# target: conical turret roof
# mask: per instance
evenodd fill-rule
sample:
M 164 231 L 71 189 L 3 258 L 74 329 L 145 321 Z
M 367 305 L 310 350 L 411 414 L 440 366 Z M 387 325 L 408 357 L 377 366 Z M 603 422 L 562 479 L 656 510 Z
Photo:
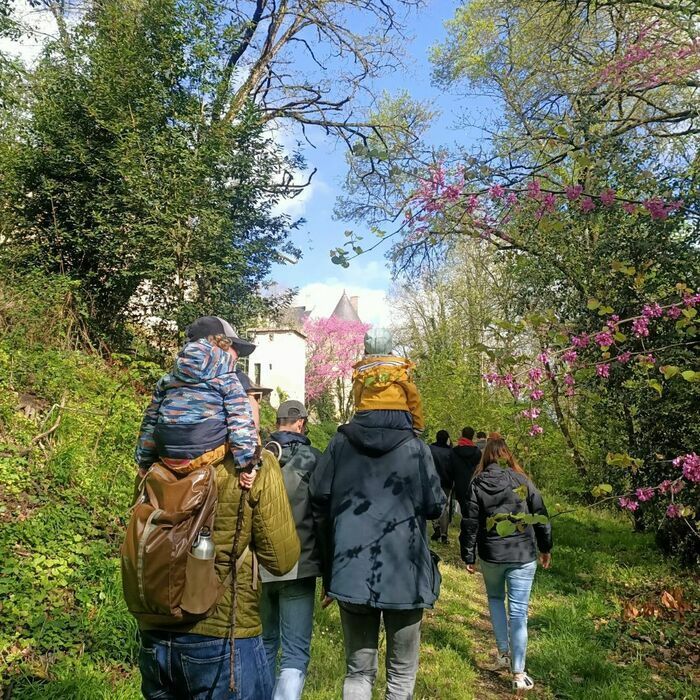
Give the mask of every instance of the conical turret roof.
M 344 292 L 331 315 L 331 317 L 339 318 L 343 320 L 349 321 L 362 322 L 358 314 L 346 292 Z

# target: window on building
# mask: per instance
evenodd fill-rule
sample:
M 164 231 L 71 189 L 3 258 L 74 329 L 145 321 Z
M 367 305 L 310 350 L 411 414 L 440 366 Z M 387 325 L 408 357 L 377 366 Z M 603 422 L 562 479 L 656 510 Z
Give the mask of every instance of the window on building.
M 268 337 L 269 337 L 269 341 L 273 341 L 274 339 L 274 334 L 270 333 Z
M 259 385 L 260 385 L 261 381 L 261 363 L 254 363 L 254 382 Z
M 272 364 L 269 364 L 269 370 L 272 370 Z

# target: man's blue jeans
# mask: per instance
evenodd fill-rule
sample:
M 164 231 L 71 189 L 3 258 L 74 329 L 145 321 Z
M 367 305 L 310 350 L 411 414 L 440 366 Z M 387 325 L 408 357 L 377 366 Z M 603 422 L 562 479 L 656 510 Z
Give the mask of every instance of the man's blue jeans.
M 537 565 L 536 560 L 525 564 L 511 563 L 493 563 L 481 560 L 480 565 L 487 592 L 491 620 L 498 649 L 501 653 L 510 651 L 512 673 L 521 673 L 525 671 L 525 665 L 528 635 L 527 628 L 528 607 L 531 589 Z M 506 585 L 508 598 L 508 619 L 505 608 Z
M 200 635 L 175 633 L 164 631 L 143 631 L 139 658 L 139 665 L 142 676 L 142 693 L 146 700 L 270 700 L 272 692 L 272 682 L 261 636 L 235 640 L 234 667 L 235 692 L 229 691 L 230 669 L 230 644 L 228 638 L 219 638 Z
M 277 700 L 297 700 L 301 695 L 310 658 L 310 649 L 313 623 L 316 583 L 315 576 L 295 580 L 274 582 L 267 582 L 263 584 L 260 610 L 263 627 L 263 639 L 271 675 L 275 676 L 277 655 L 281 645 L 280 674 L 276 684 L 273 697 Z

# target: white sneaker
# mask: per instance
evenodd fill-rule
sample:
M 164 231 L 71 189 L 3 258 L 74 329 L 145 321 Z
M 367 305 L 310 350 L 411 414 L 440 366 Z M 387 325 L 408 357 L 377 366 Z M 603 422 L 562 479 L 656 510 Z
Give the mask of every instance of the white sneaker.
M 525 692 L 529 691 L 533 689 L 535 685 L 533 679 L 526 674 L 522 674 L 522 677 L 516 679 L 514 676 L 512 683 L 512 689 L 515 691 L 520 691 Z

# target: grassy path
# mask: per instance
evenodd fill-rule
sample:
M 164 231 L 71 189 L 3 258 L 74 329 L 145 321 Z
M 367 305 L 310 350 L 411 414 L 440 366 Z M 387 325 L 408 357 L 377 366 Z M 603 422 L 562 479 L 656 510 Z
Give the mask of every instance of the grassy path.
M 570 699 L 575 700 L 692 700 L 700 697 L 698 667 L 698 600 L 691 601 L 693 608 L 681 616 L 661 606 L 657 615 L 623 622 L 619 613 L 625 600 L 658 600 L 663 591 L 679 587 L 688 595 L 697 595 L 697 577 L 675 571 L 656 555 L 650 536 L 631 534 L 628 523 L 612 514 L 596 514 L 582 510 L 555 520 L 555 550 L 553 570 L 537 572 L 531 607 L 528 667 L 538 686 L 528 697 L 538 700 Z M 420 670 L 416 687 L 416 700 L 496 700 L 515 697 L 510 689 L 509 675 L 489 670 L 494 647 L 482 577 L 469 575 L 459 561 L 457 542 L 438 546 L 443 577 L 442 594 L 435 610 L 427 612 L 423 629 Z M 318 615 L 306 699 L 329 700 L 341 697 L 343 647 L 337 611 L 334 607 Z M 384 697 L 383 658 L 374 698 Z

